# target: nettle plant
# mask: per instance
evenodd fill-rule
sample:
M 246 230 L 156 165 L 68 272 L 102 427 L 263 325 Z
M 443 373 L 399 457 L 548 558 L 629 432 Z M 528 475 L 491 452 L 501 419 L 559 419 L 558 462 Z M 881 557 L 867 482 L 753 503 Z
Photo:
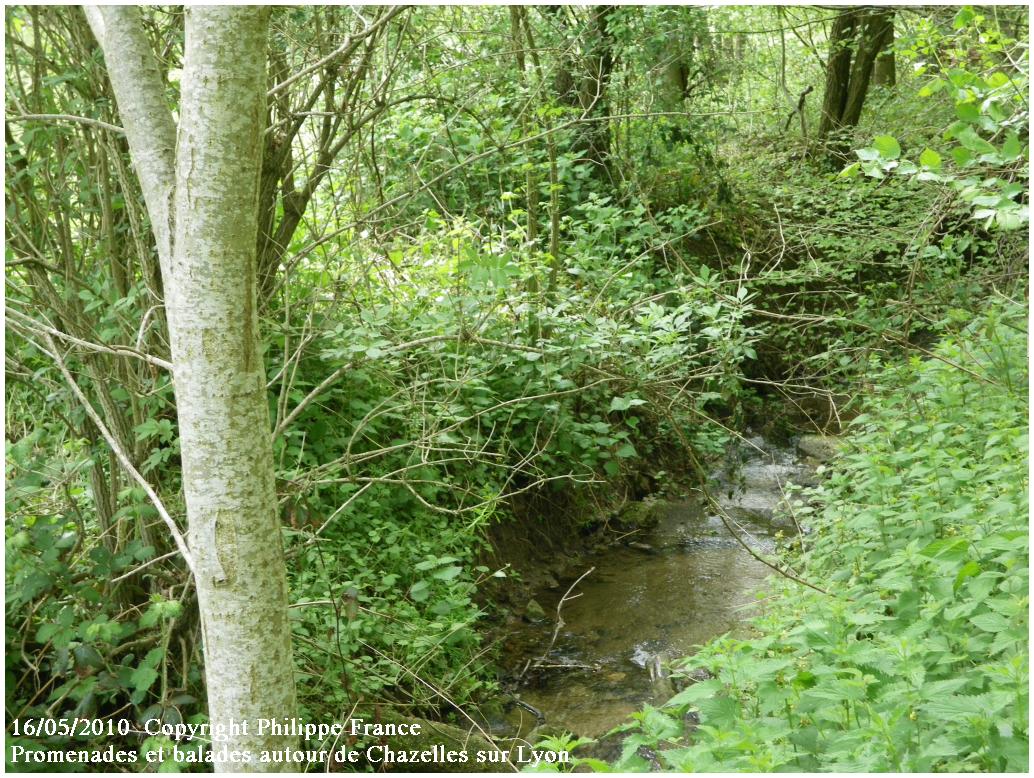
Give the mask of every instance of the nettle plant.
M 948 41 L 924 41 L 909 53 L 916 58 L 915 75 L 932 77 L 917 91 L 921 99 L 942 93 L 953 100 L 955 119 L 941 134 L 941 150 L 925 147 L 914 160 L 905 156 L 898 139 L 889 135 L 877 135 L 870 146 L 855 150 L 859 160 L 845 168 L 841 175 L 850 177 L 860 174 L 880 179 L 889 174 L 952 186 L 962 200 L 973 207 L 972 219 L 983 220 L 985 228 L 1019 229 L 1029 222 L 1029 204 L 1024 202 L 1028 176 L 1027 142 L 1029 110 L 1026 98 L 1029 80 L 1027 49 L 1009 50 L 1011 41 L 983 28 L 984 17 L 965 6 L 955 17 L 956 35 Z M 974 63 L 971 52 L 979 50 L 983 55 Z M 971 48 L 970 43 L 979 43 L 980 49 Z

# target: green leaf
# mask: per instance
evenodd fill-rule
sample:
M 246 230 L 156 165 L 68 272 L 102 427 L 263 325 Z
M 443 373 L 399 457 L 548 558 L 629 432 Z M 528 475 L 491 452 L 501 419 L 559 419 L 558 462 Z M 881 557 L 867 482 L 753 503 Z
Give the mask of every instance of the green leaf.
M 857 177 L 860 171 L 860 164 L 858 161 L 847 166 L 840 172 L 839 177 L 852 178 Z
M 881 179 L 885 177 L 884 173 L 880 164 L 878 161 L 870 161 L 862 163 L 861 167 L 866 176 Z
M 928 97 L 942 90 L 946 83 L 940 79 L 935 79 L 926 84 L 918 90 L 918 96 L 923 98 Z
M 952 157 L 956 165 L 961 168 L 967 166 L 973 159 L 973 154 L 967 149 L 961 146 L 958 146 L 951 150 Z
M 841 702 L 849 700 L 856 701 L 864 699 L 865 695 L 865 688 L 859 681 L 845 680 L 836 680 L 809 689 L 801 695 L 802 702 L 808 701 L 813 702 L 827 701 L 834 702 Z
M 1017 210 L 1001 211 L 997 212 L 995 222 L 1002 230 L 1013 230 L 1021 228 L 1028 221 L 1025 215 L 1025 210 L 1019 209 Z
M 628 458 L 636 456 L 637 454 L 636 450 L 632 444 L 626 443 L 615 451 L 616 456 L 623 458 Z
M 433 573 L 432 577 L 437 580 L 447 581 L 455 578 L 462 573 L 462 567 L 458 566 L 452 566 L 443 568 Z
M 927 147 L 919 156 L 919 163 L 923 166 L 933 170 L 939 170 L 942 164 L 942 158 L 937 152 Z
M 675 719 L 658 709 L 647 705 L 641 717 L 643 731 L 652 739 L 656 741 L 668 739 L 678 735 L 682 729 Z
M 952 678 L 924 683 L 920 692 L 923 699 L 928 700 L 934 700 L 958 691 L 970 683 L 970 679 L 964 677 L 960 678 Z
M 953 586 L 953 590 L 957 591 L 960 586 L 967 578 L 979 575 L 981 568 L 977 562 L 969 561 L 961 568 L 956 576 Z
M 416 602 L 425 602 L 429 596 L 429 582 L 421 580 L 412 585 L 410 592 L 410 597 Z
M 646 404 L 646 401 L 638 398 L 613 397 L 609 407 L 609 412 L 620 411 L 624 411 L 632 407 L 639 406 Z
M 58 624 L 52 622 L 42 624 L 37 630 L 35 640 L 39 643 L 47 643 L 62 627 Z
M 970 623 L 982 630 L 986 632 L 996 633 L 1004 631 L 1010 628 L 1010 620 L 999 614 L 991 612 L 987 612 L 970 618 Z
M 139 621 L 139 626 L 142 628 L 149 628 L 158 622 L 161 617 L 161 610 L 157 605 L 152 605 L 141 617 Z
M 964 27 L 972 21 L 975 15 L 973 9 L 969 6 L 963 6 L 956 14 L 953 20 L 953 28 L 958 30 Z
M 988 153 L 993 154 L 997 151 L 994 146 L 979 136 L 972 130 L 972 129 L 969 128 L 957 134 L 957 138 L 962 145 L 970 151 L 982 154 Z
M 679 707 L 685 705 L 692 705 L 703 699 L 709 698 L 718 691 L 722 689 L 723 684 L 717 679 L 712 679 L 691 685 L 674 696 L 665 703 L 663 707 Z
M 981 114 L 978 106 L 971 102 L 962 102 L 956 104 L 956 114 L 961 120 L 973 123 L 979 122 Z
M 1002 692 L 993 692 L 979 695 L 949 695 L 923 704 L 922 708 L 926 713 L 949 720 L 962 718 L 977 717 L 984 719 L 993 715 L 1009 702 L 1010 695 Z
M 736 719 L 740 711 L 739 703 L 734 699 L 724 696 L 701 699 L 697 705 L 702 723 L 720 728 L 730 726 Z
M 154 668 L 147 666 L 141 666 L 136 669 L 130 677 L 130 681 L 136 691 L 141 692 L 147 691 L 158 677 L 158 673 Z
M 157 420 L 153 419 L 148 419 L 134 428 L 137 441 L 144 441 L 158 433 L 159 428 Z
M 960 561 L 965 557 L 968 552 L 968 542 L 961 538 L 941 538 L 931 543 L 921 550 L 921 554 L 929 558 L 938 559 L 956 560 Z
M 1001 155 L 1005 160 L 1010 162 L 1019 158 L 1022 153 L 1022 146 L 1015 132 L 1010 132 L 1001 149 Z
M 600 772 L 605 773 L 612 772 L 613 768 L 607 763 L 599 759 L 584 757 L 576 757 L 576 765 L 579 766 L 583 765 L 587 767 L 593 772 Z
M 442 557 L 431 557 L 413 566 L 416 571 L 425 571 L 451 563 L 459 560 L 453 556 L 444 556 Z
M 893 136 L 885 135 L 875 136 L 873 146 L 880 154 L 884 159 L 891 160 L 898 159 L 901 153 L 901 149 L 899 143 Z
M 1009 83 L 1010 80 L 1008 75 L 1001 71 L 996 71 L 986 78 L 988 87 L 994 89 L 1004 86 Z

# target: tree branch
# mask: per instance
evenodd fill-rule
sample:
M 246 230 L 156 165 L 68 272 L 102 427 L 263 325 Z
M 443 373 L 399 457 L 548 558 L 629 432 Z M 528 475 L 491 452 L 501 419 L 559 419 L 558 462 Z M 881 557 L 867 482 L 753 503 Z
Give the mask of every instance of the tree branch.
M 160 73 L 155 55 L 144 33 L 140 8 L 133 6 L 85 6 L 84 12 L 103 53 L 109 77 L 130 150 L 130 155 L 142 188 L 164 276 L 171 266 L 173 238 L 172 198 L 175 187 L 175 161 L 176 127 L 165 97 L 165 84 Z
M 167 526 L 180 553 L 183 557 L 192 574 L 195 573 L 194 561 L 180 530 L 149 482 L 140 474 L 90 403 L 71 375 L 52 338 L 48 333 L 44 333 L 44 337 L 49 347 L 48 353 L 55 362 L 72 391 L 83 406 L 84 410 L 94 423 L 123 467 L 144 491 Z
M 16 319 L 24 326 L 38 333 L 56 337 L 89 350 L 119 356 L 126 356 L 135 358 L 170 371 L 174 368 L 171 363 L 162 359 L 142 352 L 131 347 L 118 345 L 110 346 L 95 343 L 81 339 L 40 322 L 5 305 L 5 314 Z
M 326 56 L 308 67 L 291 76 L 268 90 L 267 96 L 271 97 L 300 79 L 316 71 L 328 63 L 337 58 L 349 55 L 357 48 L 360 42 L 376 32 L 393 18 L 406 9 L 406 6 L 394 6 L 384 13 L 374 24 L 367 27 L 360 34 L 347 36 L 342 45 Z
M 6 122 L 23 122 L 34 121 L 57 122 L 71 122 L 93 127 L 122 135 L 126 134 L 125 130 L 121 127 L 95 119 L 67 114 L 22 114 L 6 117 Z

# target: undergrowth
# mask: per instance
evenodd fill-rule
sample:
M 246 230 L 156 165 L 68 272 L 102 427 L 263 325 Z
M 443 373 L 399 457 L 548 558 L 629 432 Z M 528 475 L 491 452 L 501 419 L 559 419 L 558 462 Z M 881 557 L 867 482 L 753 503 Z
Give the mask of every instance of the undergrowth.
M 1027 345 L 1023 305 L 1000 303 L 956 337 L 945 337 L 930 358 L 884 368 L 867 411 L 852 422 L 847 448 L 824 483 L 794 502 L 798 520 L 812 529 L 785 558 L 796 571 L 828 592 L 823 594 L 779 578 L 775 602 L 753 623 L 757 636 L 749 639 L 719 638 L 679 665 L 676 676 L 698 679 L 659 708 L 646 707 L 629 722 L 622 755 L 613 765 L 586 759 L 594 769 L 642 770 L 655 760 L 662 768 L 685 771 L 1027 771 L 1028 765 Z

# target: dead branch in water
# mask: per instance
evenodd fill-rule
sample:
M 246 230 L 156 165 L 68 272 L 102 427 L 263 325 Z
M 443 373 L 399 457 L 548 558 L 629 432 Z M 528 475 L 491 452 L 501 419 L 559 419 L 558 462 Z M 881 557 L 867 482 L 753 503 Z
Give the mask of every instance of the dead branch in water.
M 570 596 L 572 592 L 581 581 L 595 570 L 595 566 L 593 566 L 574 581 L 558 603 L 556 610 L 556 623 L 552 637 L 546 650 L 534 663 L 534 667 L 544 667 L 543 662 L 546 660 L 556 641 L 560 631 L 565 625 L 561 613 L 563 605 L 567 602 L 583 595 L 580 594 Z

